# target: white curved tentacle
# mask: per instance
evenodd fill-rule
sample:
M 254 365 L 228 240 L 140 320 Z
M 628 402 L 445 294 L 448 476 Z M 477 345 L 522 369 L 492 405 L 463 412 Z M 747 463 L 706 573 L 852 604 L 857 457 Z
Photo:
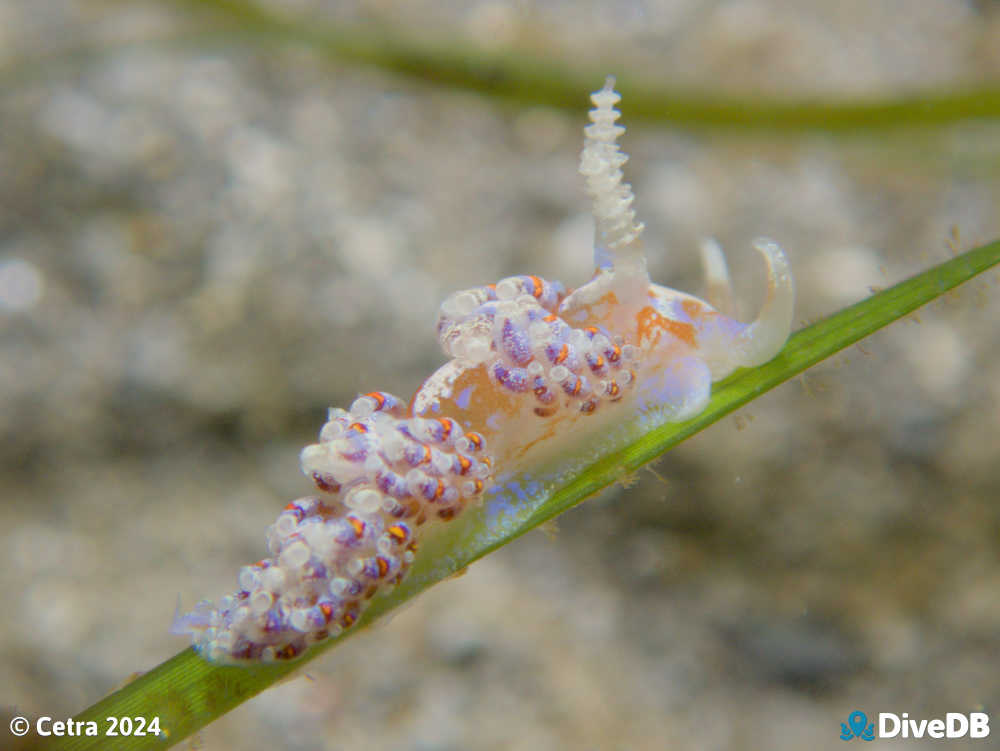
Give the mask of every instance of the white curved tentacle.
M 702 264 L 706 287 L 706 299 L 716 310 L 724 315 L 731 317 L 736 315 L 734 296 L 726 260 L 720 245 L 715 239 L 710 237 L 703 239 L 700 245 Z
M 734 343 L 735 364 L 745 367 L 758 366 L 772 359 L 783 347 L 791 331 L 794 300 L 794 285 L 787 258 L 776 242 L 766 238 L 758 238 L 753 243 L 753 247 L 764 256 L 768 269 L 768 287 L 765 301 L 757 318 L 738 335 Z

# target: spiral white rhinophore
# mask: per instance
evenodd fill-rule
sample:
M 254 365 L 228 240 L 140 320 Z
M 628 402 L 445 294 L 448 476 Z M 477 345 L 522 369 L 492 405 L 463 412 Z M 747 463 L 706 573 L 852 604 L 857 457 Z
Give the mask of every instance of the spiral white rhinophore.
M 588 113 L 592 124 L 584 127 L 585 141 L 580 160 L 579 172 L 585 177 L 587 194 L 592 198 L 597 240 L 595 246 L 610 257 L 603 259 L 599 257 L 598 266 L 604 260 L 616 265 L 620 257 L 642 255 L 637 248 L 626 255 L 625 250 L 636 245 L 644 224 L 635 222 L 635 212 L 632 206 L 634 196 L 630 185 L 623 181 L 622 167 L 629 157 L 619 149 L 617 140 L 625 131 L 624 127 L 615 124 L 621 113 L 613 107 L 622 97 L 614 90 L 615 78 L 609 75 L 603 88 L 590 96 L 595 107 Z

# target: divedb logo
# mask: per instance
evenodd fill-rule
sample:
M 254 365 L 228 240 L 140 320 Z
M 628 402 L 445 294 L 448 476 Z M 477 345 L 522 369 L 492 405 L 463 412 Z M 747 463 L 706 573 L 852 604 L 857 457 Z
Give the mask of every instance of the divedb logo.
M 958 738 L 983 739 L 988 737 L 990 733 L 988 713 L 983 712 L 972 712 L 967 714 L 954 712 L 947 713 L 944 718 L 927 718 L 913 719 L 905 712 L 898 714 L 887 712 L 878 713 L 877 722 L 869 722 L 867 715 L 858 709 L 849 714 L 846 724 L 841 722 L 841 740 L 848 741 L 855 739 L 872 742 L 875 738 L 953 739 Z

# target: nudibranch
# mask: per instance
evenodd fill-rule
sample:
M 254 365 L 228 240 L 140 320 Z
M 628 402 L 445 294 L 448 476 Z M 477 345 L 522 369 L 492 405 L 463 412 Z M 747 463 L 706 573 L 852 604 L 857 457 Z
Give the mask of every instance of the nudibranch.
M 620 170 L 628 158 L 616 144 L 625 128 L 616 125 L 618 96 L 612 77 L 594 94 L 580 164 L 596 221 L 594 278 L 573 291 L 536 276 L 517 276 L 450 295 L 441 305 L 436 331 L 448 361 L 425 381 L 409 402 L 382 391 L 362 395 L 347 409 L 332 408 L 316 443 L 301 451 L 301 467 L 320 492 L 289 503 L 267 531 L 268 556 L 238 572 L 238 591 L 214 606 L 206 601 L 175 622 L 175 630 L 192 634 L 196 649 L 208 660 L 224 662 L 289 660 L 302 654 L 310 645 L 337 635 L 354 625 L 371 596 L 400 582 L 410 569 L 427 528 L 452 519 L 490 493 L 500 494 L 525 467 L 538 466 L 572 440 L 612 430 L 634 416 L 661 423 L 688 419 L 706 407 L 712 384 L 738 367 L 762 365 L 780 351 L 790 331 L 794 291 L 786 257 L 773 241 L 759 240 L 754 243 L 768 267 L 768 293 L 757 320 L 744 324 L 730 317 L 732 295 L 725 261 L 717 245 L 708 241 L 702 248 L 709 301 L 651 283 L 640 241 L 643 225 L 635 220 L 632 191 Z

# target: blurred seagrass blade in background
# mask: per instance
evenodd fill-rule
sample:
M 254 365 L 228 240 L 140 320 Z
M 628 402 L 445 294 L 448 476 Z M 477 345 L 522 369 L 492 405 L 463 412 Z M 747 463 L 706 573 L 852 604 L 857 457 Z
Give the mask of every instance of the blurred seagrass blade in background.
M 208 47 L 280 45 L 303 46 L 342 63 L 362 65 L 438 85 L 467 90 L 520 106 L 538 105 L 580 113 L 582 92 L 590 91 L 609 73 L 625 66 L 576 60 L 563 62 L 523 50 L 487 51 L 453 38 L 425 39 L 386 25 L 368 24 L 340 26 L 280 12 L 249 0 L 165 0 L 162 4 L 180 7 L 190 23 L 166 33 L 135 38 L 19 61 L 0 69 L 0 81 L 23 80 L 42 75 L 52 67 L 77 65 L 110 53 L 123 46 Z M 776 98 L 759 94 L 738 95 L 665 85 L 660 80 L 623 71 L 618 80 L 620 90 L 627 90 L 629 123 L 663 123 L 681 128 L 847 133 L 947 125 L 979 118 L 1000 118 L 1000 86 L 988 82 L 964 87 L 912 92 L 897 96 L 853 98 Z
M 188 7 L 192 12 L 206 10 L 240 34 L 251 34 L 257 41 L 290 43 L 306 46 L 338 60 L 365 65 L 440 85 L 473 91 L 522 106 L 537 105 L 579 112 L 581 91 L 589 91 L 610 72 L 620 68 L 594 59 L 595 69 L 579 59 L 570 64 L 523 50 L 488 51 L 453 38 L 427 39 L 379 25 L 342 27 L 277 12 L 251 0 L 170 0 L 173 4 Z M 988 85 L 931 92 L 915 92 L 898 97 L 855 99 L 776 99 L 758 95 L 733 96 L 711 91 L 665 87 L 658 80 L 625 73 L 618 78 L 620 89 L 628 92 L 628 121 L 667 123 L 677 127 L 759 129 L 770 131 L 821 131 L 844 132 L 875 129 L 941 125 L 976 118 L 1000 118 L 1000 86 Z
M 63 749 L 163 749 L 181 740 L 304 665 L 355 632 L 408 601 L 423 590 L 614 483 L 687 438 L 788 379 L 1000 263 L 1000 239 L 961 254 L 796 332 L 779 355 L 759 368 L 741 370 L 715 385 L 708 407 L 693 420 L 657 427 L 623 448 L 606 454 L 548 493 L 531 500 L 518 525 L 492 537 L 481 516 L 473 510 L 448 525 L 422 549 L 407 579 L 396 590 L 376 597 L 355 628 L 342 637 L 320 644 L 292 663 L 236 667 L 209 664 L 188 648 L 76 716 L 75 720 L 105 722 L 106 716 L 159 717 L 162 738 L 64 737 L 48 747 Z

